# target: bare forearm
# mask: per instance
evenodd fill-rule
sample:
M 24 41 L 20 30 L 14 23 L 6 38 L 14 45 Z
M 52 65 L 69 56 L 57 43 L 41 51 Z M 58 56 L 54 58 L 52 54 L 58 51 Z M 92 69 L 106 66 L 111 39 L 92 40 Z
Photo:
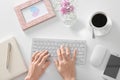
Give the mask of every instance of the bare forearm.
M 31 77 L 28 76 L 24 79 L 27 80 L 38 80 L 38 79 Z
M 33 78 L 33 77 L 28 76 L 24 79 L 27 80 L 39 80 L 37 78 Z
M 67 78 L 69 79 L 63 79 L 66 80 L 75 80 L 75 78 L 70 78 L 72 79 Z

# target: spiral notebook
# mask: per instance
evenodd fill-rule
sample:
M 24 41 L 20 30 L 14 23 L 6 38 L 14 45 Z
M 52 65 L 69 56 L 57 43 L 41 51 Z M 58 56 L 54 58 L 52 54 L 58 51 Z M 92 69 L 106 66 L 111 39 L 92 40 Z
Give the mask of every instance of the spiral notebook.
M 15 38 L 13 37 L 11 37 L 7 39 L 0 42 L 0 80 L 12 80 L 16 77 L 28 71 L 27 70 L 27 69 L 25 65 L 22 57 L 21 54 L 20 50 L 19 50 L 17 42 Z

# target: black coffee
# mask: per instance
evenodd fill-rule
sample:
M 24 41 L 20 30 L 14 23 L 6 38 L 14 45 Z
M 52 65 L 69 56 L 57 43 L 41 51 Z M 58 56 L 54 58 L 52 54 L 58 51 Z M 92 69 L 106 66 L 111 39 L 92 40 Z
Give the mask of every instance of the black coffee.
M 97 27 L 99 28 L 104 26 L 104 24 L 105 26 L 107 22 L 107 18 L 104 14 L 100 13 L 97 13 L 99 14 L 94 15 L 92 19 L 92 24 Z

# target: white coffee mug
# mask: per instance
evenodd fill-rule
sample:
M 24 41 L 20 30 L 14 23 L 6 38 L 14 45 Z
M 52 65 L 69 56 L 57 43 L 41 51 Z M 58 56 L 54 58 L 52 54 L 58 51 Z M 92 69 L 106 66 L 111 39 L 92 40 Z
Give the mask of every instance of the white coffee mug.
M 92 28 L 93 33 L 93 37 L 98 36 L 102 36 L 108 33 L 110 30 L 112 26 L 112 22 L 110 18 L 103 12 L 99 11 L 100 12 L 97 12 L 93 15 L 92 16 L 90 20 L 90 25 Z M 94 25 L 92 21 L 93 17 L 98 14 L 101 14 L 105 16 L 107 20 L 104 26 L 99 27 Z

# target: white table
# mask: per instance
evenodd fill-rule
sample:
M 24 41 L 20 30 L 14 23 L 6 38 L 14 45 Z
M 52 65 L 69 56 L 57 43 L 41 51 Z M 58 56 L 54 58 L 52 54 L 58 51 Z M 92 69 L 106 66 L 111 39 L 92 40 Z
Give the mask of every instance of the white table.
M 87 49 L 87 61 L 86 65 L 77 67 L 77 76 L 79 76 L 79 80 L 103 80 L 101 77 L 101 71 L 97 69 L 92 67 L 89 61 L 90 57 L 90 56 L 95 45 L 100 44 L 101 44 L 110 49 L 111 51 L 120 52 L 120 35 L 119 37 L 120 31 L 120 9 L 119 11 L 120 4 L 120 0 L 76 0 L 76 9 L 79 22 L 74 28 L 69 28 L 65 27 L 62 21 L 57 17 L 45 22 L 38 25 L 25 31 L 26 32 L 22 31 L 13 8 L 17 4 L 24 2 L 26 0 L 1 0 L 0 3 L 0 39 L 10 35 L 14 35 L 17 39 L 18 42 L 24 58 L 27 64 L 28 65 L 29 65 L 31 56 L 31 41 L 33 37 L 48 38 L 70 39 L 72 39 L 87 40 L 88 51 Z M 97 37 L 97 38 L 93 40 L 91 37 L 91 32 L 89 25 L 89 19 L 92 14 L 97 11 L 104 11 L 111 19 L 113 23 L 112 29 L 108 35 L 101 37 Z M 48 68 L 47 72 L 49 72 L 44 74 L 43 78 L 44 80 L 47 76 L 49 80 L 50 74 L 52 78 L 54 76 L 56 76 L 50 73 L 50 71 Z M 23 80 L 25 75 L 23 76 L 21 76 L 14 80 Z M 56 80 L 61 80 L 59 79 L 58 79 Z M 50 68 L 52 68 L 51 66 Z

